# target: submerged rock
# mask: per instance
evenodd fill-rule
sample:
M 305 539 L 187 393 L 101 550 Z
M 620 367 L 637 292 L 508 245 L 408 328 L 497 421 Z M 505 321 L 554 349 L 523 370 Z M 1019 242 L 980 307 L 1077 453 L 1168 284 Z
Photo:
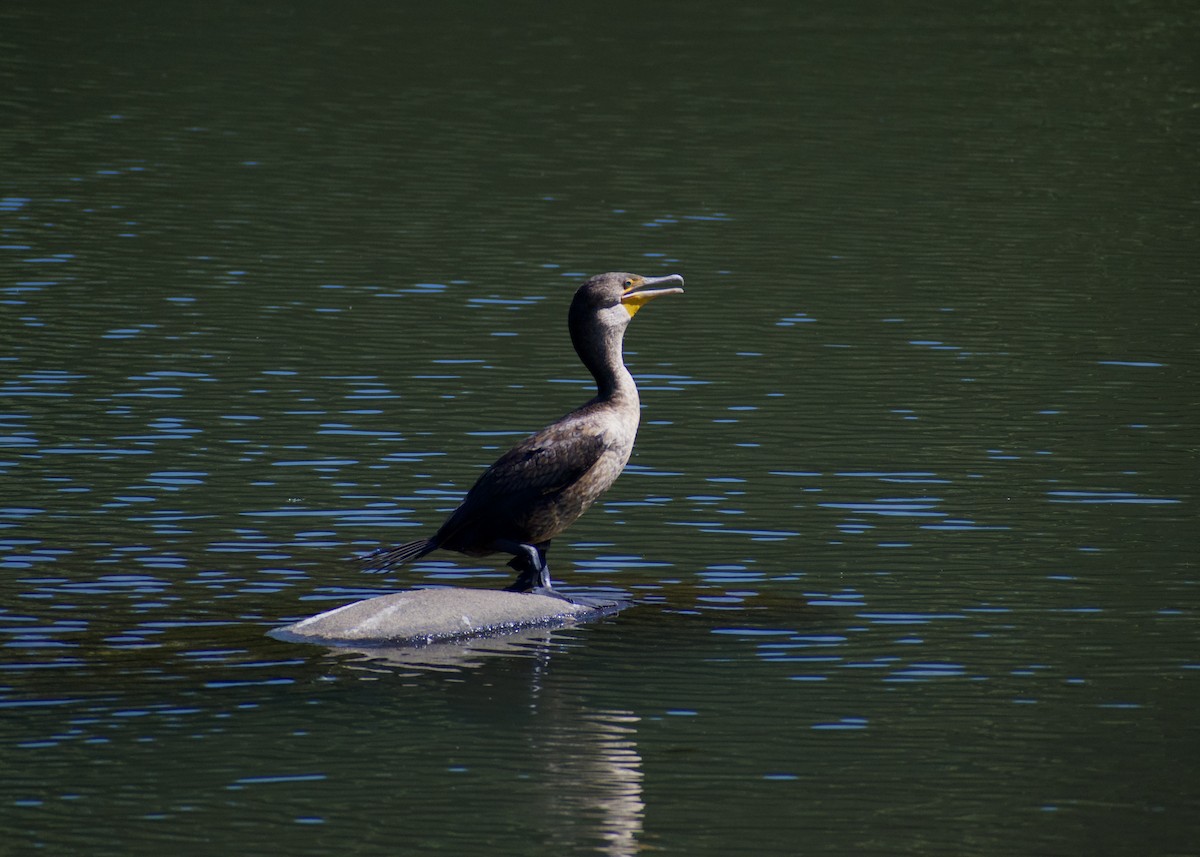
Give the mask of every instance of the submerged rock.
M 533 627 L 562 627 L 613 613 L 628 605 L 615 600 L 588 599 L 587 605 L 538 594 L 463 588 L 438 588 L 404 591 L 355 602 L 270 631 L 271 637 L 291 642 L 305 642 L 328 645 L 409 645 L 476 637 L 495 636 Z

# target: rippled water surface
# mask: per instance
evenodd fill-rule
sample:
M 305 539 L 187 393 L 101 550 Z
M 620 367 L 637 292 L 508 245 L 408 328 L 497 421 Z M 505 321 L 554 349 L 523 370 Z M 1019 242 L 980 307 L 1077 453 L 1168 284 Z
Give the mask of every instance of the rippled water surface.
M 157 853 L 820 854 L 1187 854 L 1200 842 L 1200 637 L 1196 521 L 1198 343 L 1195 42 L 1200 16 L 1188 3 L 1150 3 L 656 5 L 559 12 L 517 3 L 469 10 L 372 6 L 9 4 L 0 19 L 0 771 L 0 832 L 13 853 Z M 503 586 L 510 572 L 497 561 L 438 554 L 384 577 L 361 574 L 347 556 L 431 531 L 499 452 L 592 395 L 565 335 L 566 304 L 585 275 L 613 269 L 685 275 L 688 292 L 640 312 L 627 336 L 627 360 L 642 389 L 643 425 L 632 464 L 610 494 L 554 544 L 550 563 L 565 589 L 629 594 L 637 606 L 595 624 L 457 647 L 337 652 L 268 639 L 270 628 L 346 602 L 415 585 Z

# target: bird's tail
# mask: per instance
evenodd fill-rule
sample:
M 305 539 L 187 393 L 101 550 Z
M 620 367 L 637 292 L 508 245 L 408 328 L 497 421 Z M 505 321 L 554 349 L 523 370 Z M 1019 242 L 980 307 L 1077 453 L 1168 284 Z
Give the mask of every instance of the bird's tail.
M 398 546 L 382 548 L 359 558 L 363 570 L 369 572 L 384 572 L 394 566 L 413 561 L 435 550 L 438 546 L 434 539 L 428 538 L 406 543 Z

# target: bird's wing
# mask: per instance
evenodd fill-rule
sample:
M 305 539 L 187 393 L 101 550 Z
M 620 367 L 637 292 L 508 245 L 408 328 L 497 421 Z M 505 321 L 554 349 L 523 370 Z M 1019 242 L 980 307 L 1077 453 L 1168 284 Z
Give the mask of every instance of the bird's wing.
M 457 509 L 438 532 L 441 537 L 450 538 L 483 515 L 518 518 L 542 498 L 563 491 L 584 476 L 600 459 L 607 447 L 605 436 L 576 426 L 555 425 L 528 438 L 506 453 L 482 474 Z
M 578 430 L 565 429 L 561 431 L 538 433 L 511 450 L 494 463 L 478 480 L 471 493 L 478 491 L 495 492 L 505 496 L 535 496 L 554 493 L 576 482 L 599 461 L 606 447 L 604 435 Z

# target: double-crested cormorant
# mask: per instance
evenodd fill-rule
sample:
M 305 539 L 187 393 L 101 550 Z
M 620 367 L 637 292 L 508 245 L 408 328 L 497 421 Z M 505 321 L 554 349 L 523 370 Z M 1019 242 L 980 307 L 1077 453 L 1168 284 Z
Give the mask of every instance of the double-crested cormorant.
M 380 571 L 421 557 L 439 548 L 479 557 L 501 552 L 514 555 L 509 564 L 519 575 L 508 590 L 558 595 L 551 587 L 546 554 L 552 539 L 574 522 L 618 477 L 630 457 L 640 419 L 639 391 L 622 358 L 623 333 L 640 307 L 660 296 L 682 292 L 683 277 L 676 275 L 649 278 L 629 273 L 613 272 L 591 277 L 576 291 L 569 312 L 569 331 L 575 351 L 596 380 L 598 392 L 590 401 L 513 447 L 482 474 L 459 506 L 432 537 L 373 552 L 363 559 L 366 569 Z

